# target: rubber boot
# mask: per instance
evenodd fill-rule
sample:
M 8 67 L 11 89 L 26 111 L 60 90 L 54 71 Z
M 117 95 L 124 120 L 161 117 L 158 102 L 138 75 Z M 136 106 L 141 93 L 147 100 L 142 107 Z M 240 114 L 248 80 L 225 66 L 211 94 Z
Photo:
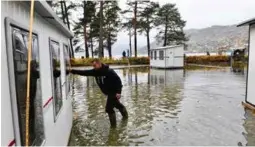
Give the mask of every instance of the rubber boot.
M 125 107 L 119 110 L 122 116 L 123 121 L 124 120 L 128 119 L 128 113 Z
M 108 113 L 109 118 L 110 122 L 111 128 L 116 128 L 116 114 L 114 113 Z

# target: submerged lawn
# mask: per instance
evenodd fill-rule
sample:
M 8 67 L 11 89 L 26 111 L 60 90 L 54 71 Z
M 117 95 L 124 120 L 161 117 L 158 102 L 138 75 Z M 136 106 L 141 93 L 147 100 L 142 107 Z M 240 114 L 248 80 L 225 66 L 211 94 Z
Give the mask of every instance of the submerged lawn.
M 107 116 L 104 111 L 106 97 L 100 91 L 93 79 L 79 76 L 75 76 L 73 109 L 74 113 L 74 124 L 70 144 L 83 146 L 88 145 L 186 145 L 255 145 L 255 117 L 241 106 L 241 101 L 245 100 L 245 75 L 232 73 L 228 68 L 224 69 L 214 69 L 206 70 L 202 68 L 195 70 L 160 70 L 145 68 L 132 68 L 128 69 L 120 69 L 116 70 L 123 82 L 123 91 L 121 101 L 127 106 L 129 113 L 129 119 L 127 123 L 121 121 L 121 117 L 118 112 L 118 126 L 116 130 L 109 129 L 109 124 Z

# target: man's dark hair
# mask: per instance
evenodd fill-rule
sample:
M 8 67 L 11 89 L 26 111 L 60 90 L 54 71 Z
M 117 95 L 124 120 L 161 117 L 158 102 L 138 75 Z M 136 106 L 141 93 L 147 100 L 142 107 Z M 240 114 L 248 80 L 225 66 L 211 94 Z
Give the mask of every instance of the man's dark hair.
M 100 59 L 96 58 L 95 58 L 90 62 L 92 63 L 96 62 L 97 63 L 101 63 Z

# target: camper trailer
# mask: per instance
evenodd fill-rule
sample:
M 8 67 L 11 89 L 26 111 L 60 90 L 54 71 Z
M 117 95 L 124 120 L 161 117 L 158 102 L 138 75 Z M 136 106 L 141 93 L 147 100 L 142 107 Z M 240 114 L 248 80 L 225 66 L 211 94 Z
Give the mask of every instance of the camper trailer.
M 251 105 L 255 108 L 255 93 L 254 89 L 255 85 L 255 18 L 248 20 L 238 25 L 238 27 L 241 26 L 245 25 L 249 25 L 249 37 L 248 52 L 249 50 L 248 57 L 248 66 L 247 83 L 246 98 L 245 102 Z
M 170 69 L 183 68 L 184 66 L 184 45 L 178 45 L 174 46 L 168 46 L 156 48 L 150 49 L 150 65 L 153 69 L 154 68 Z
M 29 140 L 29 145 L 42 146 L 42 145 L 49 146 L 67 146 L 72 126 L 72 117 L 71 92 L 70 88 L 71 82 L 71 78 L 66 71 L 70 64 L 70 57 L 69 53 L 70 49 L 69 40 L 73 35 L 52 10 L 46 1 L 35 1 L 32 43 L 32 55 L 30 75 L 30 84 L 29 91 L 30 95 L 29 118 L 29 130 L 25 127 L 26 123 L 25 119 L 27 115 L 25 112 L 26 108 L 27 75 L 29 22 L 30 18 L 30 1 L 1 1 L 1 51 L 1 77 L 2 81 L 1 98 L 1 124 L 2 128 L 1 143 L 2 146 L 21 146 L 25 145 L 25 140 Z M 26 137 L 26 132 L 28 132 L 30 137 Z

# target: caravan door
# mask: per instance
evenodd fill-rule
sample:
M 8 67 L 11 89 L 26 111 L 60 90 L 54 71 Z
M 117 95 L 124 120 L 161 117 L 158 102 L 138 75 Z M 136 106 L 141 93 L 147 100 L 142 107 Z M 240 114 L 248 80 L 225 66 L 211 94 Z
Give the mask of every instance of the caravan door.
M 167 49 L 165 50 L 166 54 L 166 60 L 165 58 L 166 62 L 166 68 L 168 68 L 173 67 L 174 63 L 174 55 L 173 50 L 169 49 Z

